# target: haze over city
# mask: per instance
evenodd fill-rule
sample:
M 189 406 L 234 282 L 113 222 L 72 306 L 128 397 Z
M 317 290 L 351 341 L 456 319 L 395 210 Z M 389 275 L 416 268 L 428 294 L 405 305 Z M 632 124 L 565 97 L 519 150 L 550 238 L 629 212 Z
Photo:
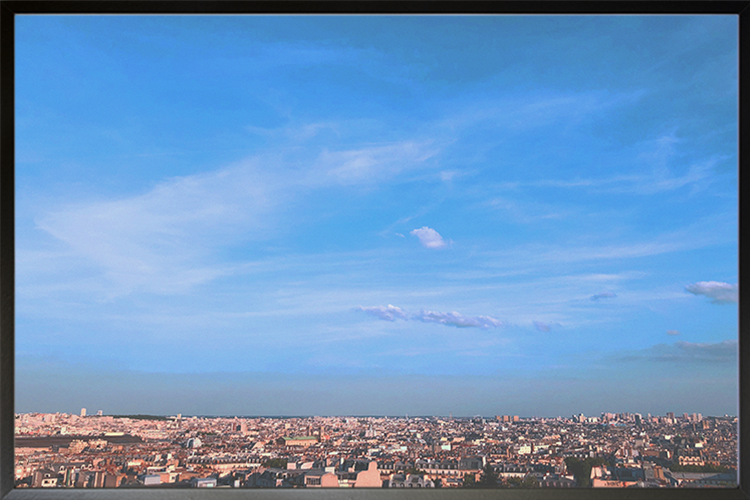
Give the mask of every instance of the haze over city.
M 16 412 L 78 413 L 83 406 L 113 415 L 478 415 L 565 416 L 609 412 L 737 415 L 738 264 L 737 171 L 737 17 L 723 16 L 17 16 L 16 33 Z

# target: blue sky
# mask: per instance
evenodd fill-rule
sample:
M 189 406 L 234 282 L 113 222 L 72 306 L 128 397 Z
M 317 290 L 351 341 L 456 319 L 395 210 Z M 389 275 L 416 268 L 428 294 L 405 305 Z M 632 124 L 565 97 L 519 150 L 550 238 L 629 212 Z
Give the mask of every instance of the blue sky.
M 561 415 L 609 411 L 737 414 L 737 104 L 737 19 L 733 16 L 116 16 L 19 16 L 16 20 L 16 237 L 17 411 L 69 411 L 103 409 L 105 413 L 262 414 L 482 414 Z

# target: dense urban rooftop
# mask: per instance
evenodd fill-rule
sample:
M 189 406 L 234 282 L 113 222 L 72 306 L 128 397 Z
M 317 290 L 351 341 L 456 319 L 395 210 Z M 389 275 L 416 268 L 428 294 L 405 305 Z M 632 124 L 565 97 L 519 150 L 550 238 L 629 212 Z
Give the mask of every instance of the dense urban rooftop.
M 89 415 L 83 409 L 80 415 L 61 413 L 25 413 L 16 415 L 15 487 L 87 488 L 116 487 L 414 487 L 556 488 L 575 487 L 733 487 L 737 485 L 737 418 L 733 416 L 707 416 L 691 414 L 655 416 L 635 413 L 603 413 L 598 416 L 578 415 L 548 418 L 506 415 L 466 417 L 224 417 L 125 415 Z

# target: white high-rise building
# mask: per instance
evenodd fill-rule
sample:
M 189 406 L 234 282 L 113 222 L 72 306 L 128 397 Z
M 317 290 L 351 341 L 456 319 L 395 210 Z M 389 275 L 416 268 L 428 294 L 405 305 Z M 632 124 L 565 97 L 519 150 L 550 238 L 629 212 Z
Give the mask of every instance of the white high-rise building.
M 80 414 L 81 417 L 85 417 L 86 415 L 86 408 L 82 408 Z

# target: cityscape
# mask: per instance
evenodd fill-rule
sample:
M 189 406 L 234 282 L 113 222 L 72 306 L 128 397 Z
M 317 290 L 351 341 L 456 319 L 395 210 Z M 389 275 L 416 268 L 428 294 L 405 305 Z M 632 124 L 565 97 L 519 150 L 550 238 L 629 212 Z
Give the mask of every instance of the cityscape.
M 656 415 L 633 413 L 603 413 L 598 416 L 577 415 L 551 418 L 499 415 L 492 417 L 361 417 L 228 417 L 121 415 L 88 414 L 84 407 L 79 415 L 60 413 L 16 413 L 15 478 L 17 488 L 402 488 L 716 488 L 737 486 L 737 418 L 733 416 L 705 416 L 694 413 Z

